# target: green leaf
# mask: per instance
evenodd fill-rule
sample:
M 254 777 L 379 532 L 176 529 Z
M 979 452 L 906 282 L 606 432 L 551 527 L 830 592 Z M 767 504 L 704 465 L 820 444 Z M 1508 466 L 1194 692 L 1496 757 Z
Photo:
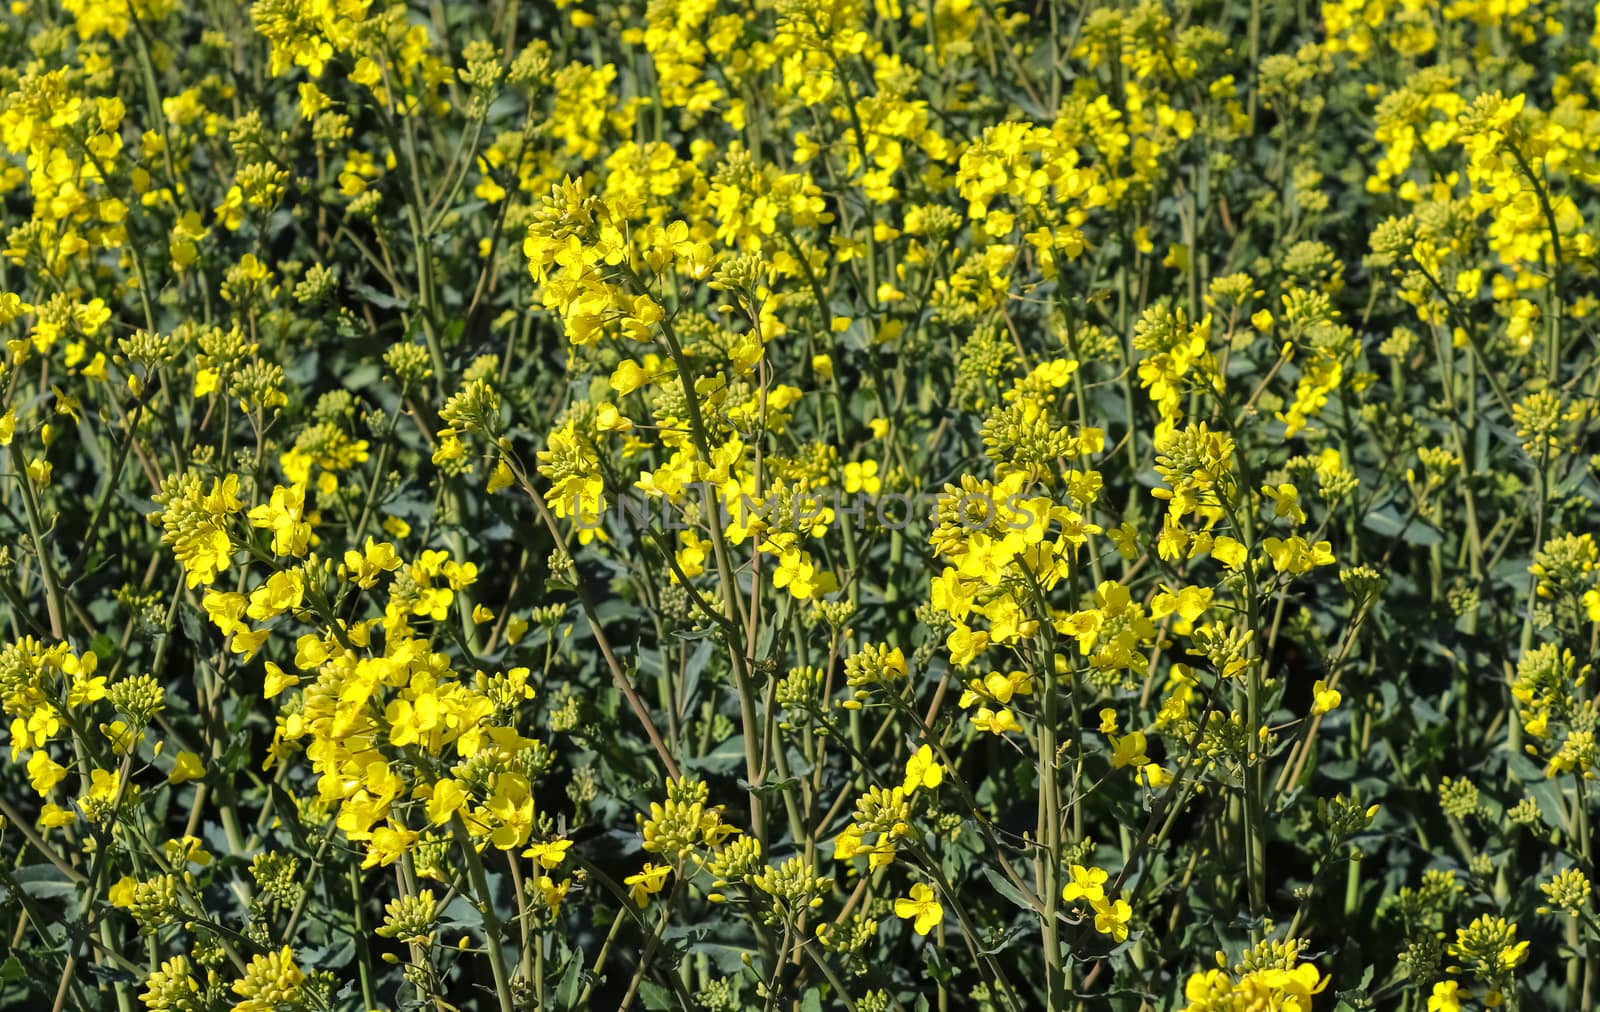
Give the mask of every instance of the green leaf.
M 658 1012 L 672 1012 L 675 1008 L 672 992 L 667 988 L 646 980 L 641 980 L 639 991 L 640 997 L 646 1009 Z
M 370 363 L 364 363 L 351 371 L 345 378 L 344 382 L 347 389 L 358 390 L 375 385 L 381 380 L 381 372 L 377 365 Z
M 561 1008 L 571 1008 L 575 1007 L 579 994 L 581 959 L 578 953 L 574 953 L 568 964 L 556 989 L 556 1007 Z
M 20 869 L 13 873 L 10 878 L 21 891 L 34 898 L 44 900 L 72 898 L 79 889 L 56 867 L 47 863 L 33 865 Z
M 1440 544 L 1443 539 L 1438 529 L 1418 518 L 1413 518 L 1408 524 L 1392 504 L 1366 514 L 1362 526 L 1381 536 L 1390 538 L 1399 537 L 1407 544 L 1425 547 Z
M 715 773 L 725 773 L 744 761 L 744 736 L 738 733 L 714 748 L 712 752 L 705 756 L 686 760 L 681 764 L 685 767 Z
M 1030 911 L 1034 909 L 1033 905 L 1014 885 L 992 868 L 985 867 L 983 871 L 985 876 L 997 893 L 1009 900 L 1021 909 Z
M 374 307 L 381 309 L 400 309 L 409 308 L 409 302 L 384 293 L 371 286 L 359 281 L 352 281 L 349 286 L 352 292 Z

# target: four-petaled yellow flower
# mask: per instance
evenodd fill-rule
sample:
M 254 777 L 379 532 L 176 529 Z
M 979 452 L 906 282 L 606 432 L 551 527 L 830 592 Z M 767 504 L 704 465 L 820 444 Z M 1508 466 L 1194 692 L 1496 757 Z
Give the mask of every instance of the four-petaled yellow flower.
M 1064 901 L 1071 902 L 1082 899 L 1095 903 L 1102 902 L 1105 896 L 1103 887 L 1108 878 L 1108 874 L 1104 869 L 1073 865 L 1069 869 L 1069 881 L 1063 886 L 1062 895 Z
M 1428 1012 L 1462 1012 L 1463 1002 L 1471 999 L 1470 993 L 1462 992 L 1459 982 L 1448 980 L 1436 982 L 1428 999 L 1427 1008 Z
M 936 760 L 929 745 L 924 744 L 908 759 L 903 790 L 909 795 L 921 787 L 936 788 L 942 781 L 945 769 Z
M 924 883 L 915 883 L 910 890 L 909 897 L 900 898 L 895 901 L 894 908 L 896 916 L 902 919 L 913 920 L 913 927 L 917 934 L 925 935 L 942 921 L 944 912 L 932 889 Z
M 523 857 L 534 858 L 544 869 L 555 869 L 565 858 L 566 852 L 572 844 L 571 840 L 562 839 L 552 841 L 535 843 L 522 853 Z
M 1094 911 L 1094 925 L 1096 932 L 1110 936 L 1116 944 L 1125 941 L 1129 933 L 1128 923 L 1132 914 L 1131 907 L 1125 900 L 1119 899 L 1112 901 L 1103 898 L 1092 904 Z
M 641 909 L 647 905 L 649 896 L 661 891 L 671 870 L 670 866 L 647 862 L 638 873 L 626 877 L 624 883 L 630 887 L 630 897 Z

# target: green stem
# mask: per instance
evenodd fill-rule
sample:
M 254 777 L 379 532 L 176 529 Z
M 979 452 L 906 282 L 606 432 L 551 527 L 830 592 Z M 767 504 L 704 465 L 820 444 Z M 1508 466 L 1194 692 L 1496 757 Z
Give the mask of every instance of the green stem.
M 468 875 L 482 915 L 486 946 L 500 1012 L 516 1012 L 516 1005 L 510 985 L 510 977 L 501 946 L 501 921 L 496 913 L 483 862 L 459 813 L 452 816 L 451 825 L 453 834 L 466 862 Z

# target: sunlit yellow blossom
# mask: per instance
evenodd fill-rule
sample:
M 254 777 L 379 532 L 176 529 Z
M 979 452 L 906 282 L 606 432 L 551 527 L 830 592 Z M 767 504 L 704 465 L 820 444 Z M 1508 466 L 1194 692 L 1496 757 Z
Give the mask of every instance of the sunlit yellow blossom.
M 932 889 L 924 883 L 917 883 L 912 886 L 908 897 L 896 899 L 894 906 L 896 916 L 902 919 L 912 920 L 914 929 L 918 935 L 925 935 L 943 920 L 944 910 L 936 898 Z

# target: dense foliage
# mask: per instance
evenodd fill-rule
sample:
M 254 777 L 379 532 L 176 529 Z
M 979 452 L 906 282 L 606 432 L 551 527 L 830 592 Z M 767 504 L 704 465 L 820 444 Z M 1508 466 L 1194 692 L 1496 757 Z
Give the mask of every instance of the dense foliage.
M 0 1008 L 191 1012 L 578 1009 L 1365 1009 L 1595 1008 L 1600 1000 L 1593 829 L 1600 593 L 1596 224 L 1600 219 L 1600 37 L 1594 10 L 1569 0 L 1206 0 L 574 0 L 384 5 L 383 0 L 16 0 L 1 18 L 0 514 Z

